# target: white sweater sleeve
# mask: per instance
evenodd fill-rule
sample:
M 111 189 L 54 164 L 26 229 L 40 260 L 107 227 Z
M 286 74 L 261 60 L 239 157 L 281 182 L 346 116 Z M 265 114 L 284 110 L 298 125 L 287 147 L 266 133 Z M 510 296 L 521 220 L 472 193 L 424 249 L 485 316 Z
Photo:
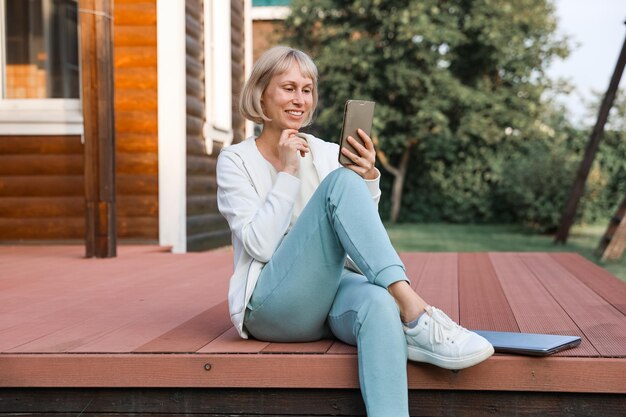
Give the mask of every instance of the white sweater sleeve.
M 295 200 L 300 188 L 300 179 L 285 173 L 279 173 L 272 188 L 263 201 L 255 189 L 241 161 L 235 161 L 238 157 L 223 151 L 218 158 L 217 168 L 218 198 L 218 208 L 229 224 L 231 231 L 242 243 L 247 253 L 258 261 L 268 262 L 279 245 L 289 226 Z

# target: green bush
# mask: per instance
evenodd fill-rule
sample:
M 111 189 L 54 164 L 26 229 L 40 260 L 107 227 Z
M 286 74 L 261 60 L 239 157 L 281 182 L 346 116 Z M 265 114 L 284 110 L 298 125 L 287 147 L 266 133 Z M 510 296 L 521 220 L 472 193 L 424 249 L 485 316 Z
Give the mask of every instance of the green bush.
M 577 161 L 572 154 L 561 148 L 550 148 L 542 144 L 538 146 L 533 146 L 524 152 L 509 158 L 499 166 L 501 181 L 495 194 L 497 198 L 495 205 L 503 214 L 508 212 L 513 221 L 519 221 L 541 232 L 554 232 L 558 227 L 564 205 L 569 195 L 577 167 Z

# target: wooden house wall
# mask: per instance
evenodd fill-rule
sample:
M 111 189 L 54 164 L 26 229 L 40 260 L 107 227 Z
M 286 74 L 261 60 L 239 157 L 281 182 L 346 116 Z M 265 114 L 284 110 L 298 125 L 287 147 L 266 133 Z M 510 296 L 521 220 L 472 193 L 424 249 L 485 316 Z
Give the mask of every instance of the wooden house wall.
M 0 136 L 0 241 L 83 239 L 84 235 L 84 213 L 83 147 L 79 136 Z
M 118 237 L 152 241 L 158 240 L 158 162 L 157 55 L 156 0 L 114 0 L 114 34 L 115 118 L 118 232 Z
M 158 138 L 156 0 L 114 0 L 114 34 L 115 120 L 118 238 L 156 242 L 158 234 Z M 55 240 L 84 238 L 84 212 L 83 147 L 78 136 L 0 136 L 0 241 L 38 239 Z M 186 0 L 187 102 L 187 222 L 188 250 L 203 250 L 231 243 L 227 223 L 217 211 L 216 196 L 215 161 L 220 148 L 218 141 L 214 143 L 212 156 L 206 153 L 202 130 L 205 119 L 204 82 L 204 56 L 202 0 Z M 244 0 L 231 0 L 233 94 L 238 95 L 244 76 Z M 244 121 L 234 108 L 233 115 L 234 142 L 240 141 L 244 135 Z M 233 96 L 233 107 L 238 99 Z
M 187 250 L 192 251 L 204 250 L 230 244 L 230 234 L 227 223 L 218 211 L 216 192 L 217 188 L 215 172 L 217 156 L 221 147 L 219 142 L 214 142 L 211 155 L 207 154 L 203 130 L 203 125 L 206 120 L 205 89 L 205 81 L 203 4 L 203 0 L 186 0 L 186 43 L 187 65 L 186 69 L 187 77 L 187 172 Z M 231 5 L 240 1 L 234 0 Z M 243 17 L 243 12 L 237 16 Z M 243 11 L 243 2 L 240 7 Z

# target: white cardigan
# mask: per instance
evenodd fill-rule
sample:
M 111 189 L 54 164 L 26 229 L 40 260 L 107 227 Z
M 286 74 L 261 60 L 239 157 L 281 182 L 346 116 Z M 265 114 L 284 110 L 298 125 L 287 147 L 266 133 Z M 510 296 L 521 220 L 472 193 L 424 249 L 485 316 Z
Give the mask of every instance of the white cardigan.
M 231 319 L 242 338 L 248 337 L 243 325 L 245 311 L 263 266 L 269 261 L 288 230 L 295 201 L 299 193 L 300 179 L 283 172 L 279 172 L 273 184 L 267 163 L 256 146 L 256 137 L 251 137 L 240 143 L 224 148 L 219 155 L 217 163 L 218 205 L 219 210 L 229 223 L 234 251 L 234 273 L 231 277 L 228 296 Z M 338 160 L 339 145 L 327 142 L 310 135 L 302 135 L 307 141 L 320 182 L 331 172 L 340 167 Z M 379 176 L 374 180 L 365 180 L 376 204 L 380 200 Z

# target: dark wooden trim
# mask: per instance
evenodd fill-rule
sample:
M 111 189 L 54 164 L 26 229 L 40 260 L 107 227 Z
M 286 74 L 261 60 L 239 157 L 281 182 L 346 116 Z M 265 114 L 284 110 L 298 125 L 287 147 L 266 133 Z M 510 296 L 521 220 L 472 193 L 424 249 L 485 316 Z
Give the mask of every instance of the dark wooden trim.
M 207 416 L 260 416 L 365 416 L 365 408 L 359 391 L 355 389 L 338 390 L 334 389 L 186 389 L 174 388 L 152 389 L 82 389 L 78 388 L 60 389 L 25 389 L 0 389 L 0 416 L 21 413 L 35 413 L 42 415 L 66 416 L 87 413 L 126 415 L 161 415 L 165 413 L 170 416 L 200 414 Z M 409 394 L 409 407 L 411 416 L 449 416 L 466 417 L 501 416 L 533 416 L 542 417 L 623 416 L 623 411 L 626 407 L 626 396 L 617 394 L 584 394 L 562 393 L 457 391 L 441 391 L 411 390 Z
M 85 198 L 86 202 L 85 217 L 85 244 L 87 257 L 116 257 L 116 238 L 115 171 L 114 90 L 112 30 L 112 5 L 110 0 L 80 0 L 80 31 L 81 39 L 80 46 L 85 147 Z

